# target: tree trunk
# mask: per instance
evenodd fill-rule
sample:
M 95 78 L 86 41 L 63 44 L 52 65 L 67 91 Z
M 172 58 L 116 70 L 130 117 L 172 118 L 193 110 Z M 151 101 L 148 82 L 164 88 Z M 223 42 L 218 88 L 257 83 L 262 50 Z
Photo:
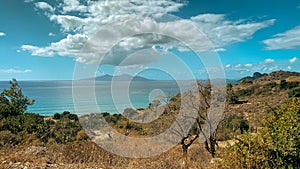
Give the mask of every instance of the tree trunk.
M 187 147 L 184 143 L 182 146 L 183 154 L 183 163 L 184 169 L 185 169 L 189 168 L 187 166 L 189 165 L 187 164 L 188 158 L 188 145 Z

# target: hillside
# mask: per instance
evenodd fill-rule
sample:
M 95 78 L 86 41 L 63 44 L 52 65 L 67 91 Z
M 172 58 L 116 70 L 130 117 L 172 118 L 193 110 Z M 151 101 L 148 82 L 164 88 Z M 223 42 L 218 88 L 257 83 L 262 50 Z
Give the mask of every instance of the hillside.
M 300 73 L 292 72 L 277 71 L 267 74 L 260 74 L 256 73 L 251 77 L 241 79 L 240 83 L 232 86 L 231 96 L 236 96 L 235 103 L 227 103 L 224 115 L 223 120 L 219 125 L 215 138 L 219 146 L 216 147 L 216 158 L 212 158 L 211 154 L 207 150 L 207 145 L 198 143 L 197 141 L 189 145 L 186 159 L 183 154 L 182 143 L 176 146 L 170 150 L 158 156 L 152 158 L 138 159 L 134 159 L 122 157 L 110 153 L 99 147 L 92 141 L 109 139 L 115 136 L 105 133 L 103 128 L 99 129 L 97 118 L 104 117 L 108 124 L 118 132 L 130 137 L 141 138 L 149 137 L 157 135 L 165 131 L 175 120 L 179 110 L 181 101 L 181 96 L 188 96 L 187 93 L 179 94 L 169 99 L 165 104 L 151 103 L 149 107 L 136 110 L 132 109 L 126 109 L 122 116 L 121 114 L 98 113 L 79 117 L 69 112 L 65 112 L 48 117 L 44 117 L 33 114 L 21 114 L 10 116 L 0 118 L 0 168 L 108 168 L 184 168 L 184 162 L 188 162 L 188 168 L 218 168 L 223 167 L 218 164 L 219 157 L 223 157 L 223 152 L 227 151 L 228 143 L 233 145 L 244 131 L 249 131 L 256 134 L 261 124 L 261 119 L 265 118 L 269 111 L 275 109 L 295 97 L 300 97 Z M 145 123 L 131 122 L 127 118 L 138 120 L 142 119 L 146 121 L 156 115 L 156 111 L 161 112 L 160 116 L 151 123 Z M 185 141 L 187 142 L 198 133 L 194 125 Z M 110 76 L 105 76 L 101 80 L 110 79 Z M 88 126 L 90 130 L 82 130 L 82 126 L 86 128 Z M 126 147 L 133 146 L 127 144 Z M 91 136 L 89 139 L 86 134 Z
M 259 121 L 262 115 L 271 109 L 279 106 L 286 102 L 289 98 L 289 94 L 290 92 L 300 88 L 300 73 L 296 72 L 278 71 L 267 74 L 262 74 L 259 77 L 255 78 L 256 73 L 250 78 L 254 80 L 250 80 L 249 78 L 243 78 L 240 80 L 240 84 L 233 86 L 233 89 L 235 93 L 239 98 L 242 104 L 229 105 L 226 111 L 227 114 L 237 114 L 247 118 L 255 130 L 259 125 Z

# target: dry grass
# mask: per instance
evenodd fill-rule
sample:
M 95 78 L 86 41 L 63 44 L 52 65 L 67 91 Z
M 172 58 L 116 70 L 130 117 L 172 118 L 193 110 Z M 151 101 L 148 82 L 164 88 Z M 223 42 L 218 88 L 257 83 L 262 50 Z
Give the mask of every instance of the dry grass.
M 152 169 L 185 168 L 185 165 L 183 164 L 182 151 L 180 146 L 177 146 L 167 152 L 161 154 L 161 155 L 149 158 L 140 159 L 126 158 L 114 155 L 100 148 L 94 143 L 90 141 L 61 145 L 63 144 L 34 145 L 20 145 L 13 147 L 5 147 L 0 150 L 0 168 L 73 168 L 109 168 L 116 169 L 120 168 L 137 169 L 154 168 Z M 210 156 L 206 151 L 203 145 L 196 143 L 191 146 L 188 153 L 187 168 L 211 168 L 215 167 L 211 162 Z

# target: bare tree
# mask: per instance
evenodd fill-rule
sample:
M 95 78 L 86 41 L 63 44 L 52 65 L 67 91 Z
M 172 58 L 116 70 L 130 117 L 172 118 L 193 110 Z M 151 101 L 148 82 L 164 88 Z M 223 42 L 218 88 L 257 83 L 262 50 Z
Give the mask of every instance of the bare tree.
M 198 116 L 196 120 L 197 125 L 199 129 L 205 140 L 205 147 L 206 149 L 212 156 L 214 158 L 216 154 L 216 145 L 217 147 L 216 133 L 213 127 L 212 120 L 208 115 L 208 111 L 211 105 L 210 106 L 211 100 L 211 85 L 209 81 L 206 83 L 197 82 L 197 90 L 200 96 L 200 105 L 198 109 Z M 203 124 L 204 125 L 208 126 L 208 131 L 210 132 L 206 132 L 203 128 Z
M 198 114 L 195 116 L 191 116 L 190 117 L 191 113 L 187 113 L 184 118 L 194 118 L 195 123 L 188 133 L 184 133 L 181 126 L 179 126 L 179 131 L 172 131 L 182 138 L 180 143 L 182 147 L 184 157 L 186 158 L 188 149 L 194 142 L 197 138 L 203 137 L 206 150 L 210 153 L 213 158 L 215 157 L 216 153 L 217 140 L 216 139 L 216 129 L 213 117 L 208 114 L 208 112 L 211 106 L 211 85 L 209 81 L 207 82 L 197 82 L 197 84 L 194 91 L 188 91 L 184 93 L 185 101 L 186 103 L 181 102 L 181 104 L 187 104 L 189 108 L 183 111 L 192 111 Z

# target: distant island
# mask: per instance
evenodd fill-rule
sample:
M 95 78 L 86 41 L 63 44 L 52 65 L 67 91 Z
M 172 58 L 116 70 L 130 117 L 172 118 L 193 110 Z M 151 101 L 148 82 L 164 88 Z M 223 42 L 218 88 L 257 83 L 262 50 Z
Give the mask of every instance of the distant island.
M 126 74 L 118 76 L 114 76 L 106 74 L 106 75 L 94 77 L 83 79 L 81 80 L 88 80 L 105 81 L 154 81 L 156 80 L 146 78 L 139 76 L 133 76 Z
M 117 76 L 114 76 L 106 74 L 107 75 L 105 75 L 94 77 L 82 79 L 80 80 L 87 80 L 104 81 L 139 81 L 143 82 L 152 81 L 177 81 L 175 80 L 168 80 L 162 79 L 164 80 L 154 79 L 149 79 L 144 77 L 138 76 L 132 76 L 128 74 L 121 75 Z M 225 79 L 226 81 L 226 83 L 237 84 L 240 82 L 238 80 L 230 79 Z M 215 79 L 215 83 L 218 84 L 222 84 L 223 79 Z M 205 81 L 207 80 L 200 79 L 196 79 L 197 80 L 201 81 Z M 191 80 L 187 80 L 186 81 L 190 81 L 195 79 L 192 79 Z M 180 81 L 185 81 L 185 80 L 177 80 Z

